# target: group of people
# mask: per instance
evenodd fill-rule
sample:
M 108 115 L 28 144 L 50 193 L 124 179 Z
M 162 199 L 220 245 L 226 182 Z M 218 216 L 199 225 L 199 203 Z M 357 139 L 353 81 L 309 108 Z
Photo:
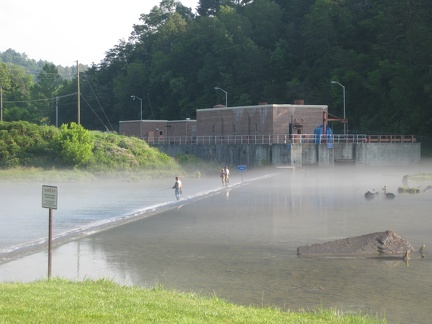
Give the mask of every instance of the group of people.
M 229 174 L 230 174 L 229 170 L 227 166 L 221 169 L 221 171 L 220 175 L 222 182 L 222 186 L 224 187 L 228 186 L 229 182 Z
M 180 200 L 180 198 L 182 194 L 182 183 L 178 176 L 175 177 L 175 182 L 172 188 L 173 189 L 175 189 L 175 196 L 177 200 Z M 221 176 L 223 188 L 224 187 L 228 186 L 229 182 L 229 176 L 230 172 L 227 166 L 225 166 L 225 167 L 221 169 L 220 178 Z

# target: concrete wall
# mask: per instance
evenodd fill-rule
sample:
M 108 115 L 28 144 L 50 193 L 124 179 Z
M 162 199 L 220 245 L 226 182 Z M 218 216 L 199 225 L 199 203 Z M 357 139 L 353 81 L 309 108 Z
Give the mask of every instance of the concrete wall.
M 317 145 L 319 144 L 305 143 L 307 144 L 296 145 L 301 152 L 302 158 L 302 165 L 316 165 L 318 160 L 318 154 Z
M 421 147 L 420 143 L 364 143 L 360 144 L 357 144 L 355 157 L 356 165 L 374 166 L 399 165 L 405 165 L 414 164 L 420 162 L 421 156 Z
M 356 165 L 365 166 L 388 166 L 407 165 L 419 163 L 421 159 L 420 150 L 420 143 L 388 143 L 384 144 L 372 143 L 334 143 L 333 145 L 305 143 L 303 144 L 249 145 L 245 144 L 221 145 L 196 145 L 192 144 L 182 145 L 156 145 L 161 151 L 171 156 L 182 153 L 188 154 L 192 154 L 204 160 L 211 161 L 217 161 L 220 165 L 225 164 L 231 166 L 244 164 L 250 167 L 268 165 L 294 165 L 298 166 L 307 165 L 314 165 L 322 167 L 333 167 L 337 161 L 345 161 L 352 162 Z
M 316 144 L 318 149 L 318 156 L 317 154 L 318 159 L 317 164 L 318 162 L 318 166 L 327 167 L 334 166 L 334 154 L 335 150 L 334 149 L 334 145 L 330 144 L 326 144 L 322 143 L 324 144 Z
M 334 145 L 334 157 L 335 161 L 344 161 L 351 160 L 351 161 L 355 160 L 356 152 L 356 148 L 359 144 L 349 143 L 338 143 Z
M 159 150 L 170 156 L 174 156 L 178 154 L 192 154 L 206 161 L 217 161 L 218 164 L 231 166 L 236 165 L 243 164 L 251 167 L 267 165 L 271 164 L 272 156 L 272 147 L 268 145 L 216 145 L 212 144 L 208 145 L 200 145 L 188 144 L 186 145 L 155 145 Z

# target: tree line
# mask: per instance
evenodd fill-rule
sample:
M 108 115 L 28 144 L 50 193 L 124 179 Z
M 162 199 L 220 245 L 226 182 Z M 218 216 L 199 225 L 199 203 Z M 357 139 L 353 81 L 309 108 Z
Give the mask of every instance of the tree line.
M 260 102 L 277 103 L 292 103 L 297 99 L 303 99 L 306 104 L 327 104 L 331 114 L 342 118 L 344 111 L 344 98 L 350 133 L 412 134 L 427 137 L 432 135 L 432 59 L 432 1 L 423 0 L 200 0 L 197 8 L 188 8 L 173 0 L 163 0 L 148 13 L 140 14 L 140 24 L 134 25 L 129 38 L 108 49 L 103 60 L 80 73 L 80 78 L 63 79 L 54 64 L 45 64 L 32 87 L 22 81 L 28 78 L 22 70 L 0 62 L 0 80 L 2 88 L 6 120 L 25 120 L 53 125 L 77 121 L 77 88 L 80 81 L 80 122 L 86 129 L 117 130 L 119 120 L 140 119 L 142 103 L 144 119 L 175 119 L 194 118 L 196 109 L 212 107 L 217 104 L 225 104 L 225 93 L 215 88 L 226 90 L 229 106 L 254 105 Z M 341 133 L 344 127 L 338 123 L 333 123 L 334 133 Z M 136 96 L 142 101 L 132 100 L 131 96 Z

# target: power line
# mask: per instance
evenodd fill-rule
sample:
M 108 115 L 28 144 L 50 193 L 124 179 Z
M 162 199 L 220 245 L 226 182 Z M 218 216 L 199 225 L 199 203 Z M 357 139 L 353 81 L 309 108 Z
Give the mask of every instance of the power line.
M 52 98 L 40 99 L 31 100 L 19 101 L 4 101 L 4 103 L 24 103 L 41 102 L 46 101 L 55 100 L 57 97 L 50 97 Z M 58 98 L 63 98 L 71 96 L 78 94 L 76 92 L 71 94 L 60 96 L 58 96 Z
M 82 94 L 81 96 L 83 99 L 87 104 L 93 112 L 95 115 L 100 121 L 107 131 L 109 131 L 108 127 L 106 126 L 98 115 L 89 103 L 83 96 Z
M 95 97 L 98 104 L 103 113 L 109 124 L 111 128 L 111 130 L 114 130 L 111 123 L 104 110 L 98 98 L 91 85 L 91 84 L 88 79 L 86 75 L 85 74 L 83 75 L 89 86 L 92 92 Z

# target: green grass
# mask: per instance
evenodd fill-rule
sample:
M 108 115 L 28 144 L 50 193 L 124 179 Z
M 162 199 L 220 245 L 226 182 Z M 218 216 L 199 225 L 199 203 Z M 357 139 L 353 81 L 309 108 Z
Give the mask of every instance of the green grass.
M 218 297 L 206 298 L 190 293 L 183 293 L 165 290 L 160 287 L 152 289 L 145 289 L 136 287 L 120 286 L 110 281 L 104 280 L 93 281 L 89 280 L 78 282 L 61 279 L 54 279 L 27 283 L 6 283 L 0 284 L 0 323 L 387 323 L 375 317 L 350 314 L 344 315 L 334 310 L 322 310 L 307 312 L 284 312 L 271 308 L 246 307 L 230 304 Z
M 89 180 L 92 179 L 96 176 L 92 173 L 87 171 L 82 170 L 66 169 L 48 169 L 33 167 L 16 167 L 14 168 L 4 169 L 0 169 L 0 180 L 5 181 L 11 181 L 15 182 L 24 181 L 28 182 L 33 181 L 58 180 L 63 181 Z

